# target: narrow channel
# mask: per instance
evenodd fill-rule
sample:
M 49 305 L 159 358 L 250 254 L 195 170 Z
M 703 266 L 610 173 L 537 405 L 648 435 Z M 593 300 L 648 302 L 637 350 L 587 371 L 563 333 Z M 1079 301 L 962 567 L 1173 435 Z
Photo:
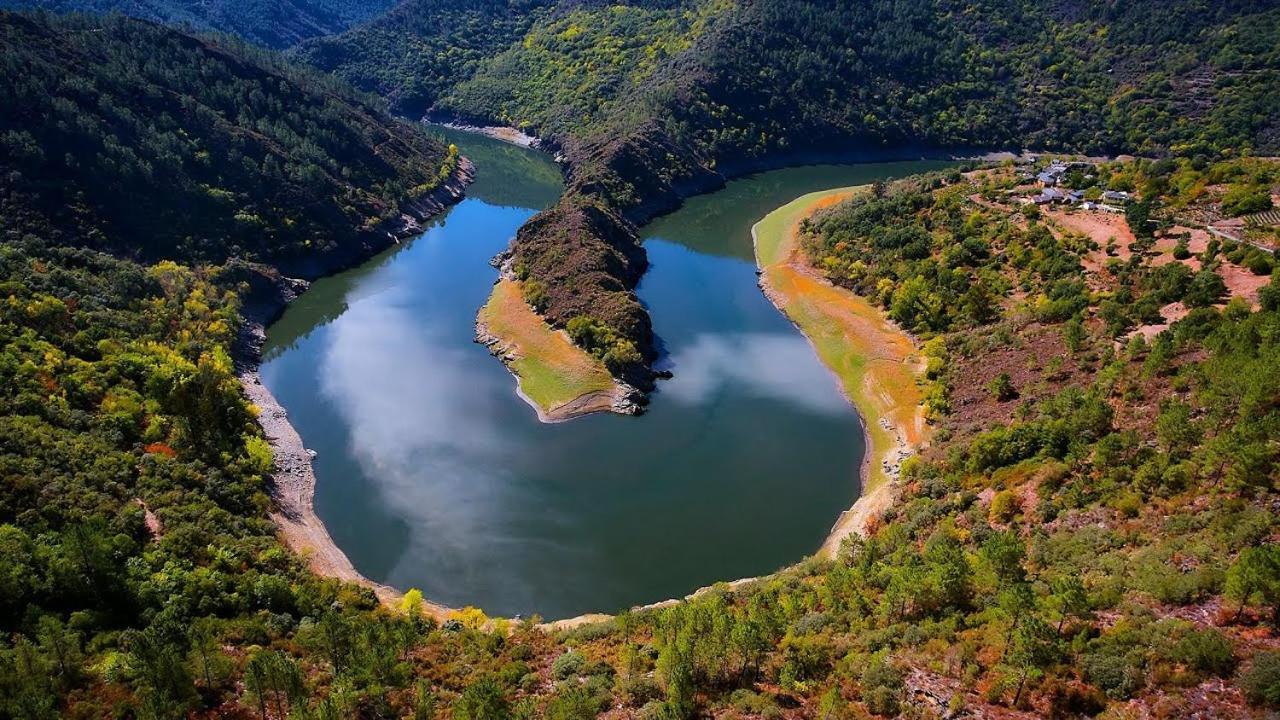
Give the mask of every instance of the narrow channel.
M 920 172 L 943 163 L 919 162 L 792 168 L 744 178 L 715 193 L 697 198 L 644 229 L 651 267 L 638 291 L 651 313 L 674 379 L 662 383 L 644 417 L 593 416 L 558 425 L 539 424 L 532 409 L 516 396 L 512 376 L 472 340 L 474 318 L 497 274 L 488 262 L 535 211 L 555 201 L 561 188 L 558 168 L 543 155 L 478 136 L 448 133 L 479 170 L 466 199 L 413 239 L 355 269 L 317 282 L 269 330 L 261 374 L 308 446 L 318 450 L 316 511 L 357 568 L 366 576 L 453 606 L 474 605 L 496 615 L 534 614 L 553 619 L 677 597 L 710 583 L 769 572 L 815 551 L 838 515 L 856 500 L 863 447 L 858 418 L 800 333 L 770 305 L 757 289 L 748 228 L 769 210 L 809 191 Z

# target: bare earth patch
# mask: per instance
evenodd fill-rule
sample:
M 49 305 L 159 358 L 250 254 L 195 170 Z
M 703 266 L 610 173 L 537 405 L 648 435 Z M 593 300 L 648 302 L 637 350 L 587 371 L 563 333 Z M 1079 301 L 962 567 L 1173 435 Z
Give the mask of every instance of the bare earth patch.
M 1231 263 L 1223 262 L 1218 271 L 1226 286 L 1230 298 L 1242 298 L 1255 310 L 1259 309 L 1259 291 L 1270 283 L 1271 279 L 1269 275 L 1256 275 L 1246 268 Z
M 1109 260 L 1115 258 L 1128 262 L 1132 254 L 1130 246 L 1136 239 L 1122 216 L 1108 213 L 1080 211 L 1073 212 L 1051 211 L 1045 215 L 1063 229 L 1086 236 L 1097 245 L 1096 249 L 1086 254 L 1082 261 L 1087 271 L 1094 273 L 1101 273 Z M 1114 255 L 1107 254 L 1107 245 L 1114 240 Z

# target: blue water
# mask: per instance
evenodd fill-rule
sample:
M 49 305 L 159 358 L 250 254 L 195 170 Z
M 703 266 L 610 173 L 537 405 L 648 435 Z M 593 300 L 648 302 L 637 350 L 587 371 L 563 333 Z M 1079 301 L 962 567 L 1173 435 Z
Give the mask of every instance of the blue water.
M 497 273 L 487 261 L 507 245 L 518 227 L 559 192 L 556 169 L 540 155 L 468 137 L 455 139 L 476 162 L 481 175 L 467 198 L 419 237 L 350 272 L 317 282 L 270 330 L 262 373 L 309 447 L 317 450 L 317 512 L 362 574 L 403 589 L 418 587 L 431 599 L 451 606 L 476 605 L 495 615 L 538 614 L 551 618 L 616 609 L 682 595 L 712 582 L 772 571 L 816 550 L 838 514 L 855 500 L 863 446 L 857 418 L 806 341 L 759 293 L 742 217 L 780 194 L 808 192 L 803 182 L 762 179 L 774 190 L 749 192 L 735 182 L 717 225 L 714 207 L 698 202 L 696 223 L 681 226 L 678 213 L 649 228 L 661 233 L 646 240 L 651 267 L 638 290 L 666 350 L 661 364 L 676 374 L 655 393 L 649 413 L 639 419 L 602 415 L 546 426 L 514 392 L 513 377 L 472 338 L 475 313 L 485 301 Z

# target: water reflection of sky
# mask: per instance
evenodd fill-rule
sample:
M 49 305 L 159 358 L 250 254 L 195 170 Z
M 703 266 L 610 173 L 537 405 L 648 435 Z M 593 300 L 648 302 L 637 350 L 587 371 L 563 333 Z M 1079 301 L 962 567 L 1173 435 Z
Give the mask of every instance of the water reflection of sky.
M 803 338 L 768 334 L 743 333 L 739 334 L 707 334 L 696 337 L 691 344 L 679 348 L 670 359 L 670 365 L 679 369 L 679 374 L 664 387 L 663 395 L 679 402 L 698 405 L 731 386 L 738 386 L 759 397 L 797 404 L 818 413 L 831 414 L 844 414 L 848 412 L 847 402 L 838 394 L 805 374 L 797 376 L 794 369 L 808 365 L 814 351 Z
M 317 448 L 317 511 L 360 571 L 398 587 L 421 587 L 429 597 L 451 605 L 476 604 L 500 614 L 538 612 L 553 617 L 661 600 L 719 580 L 771 571 L 814 550 L 835 518 L 856 496 L 856 472 L 862 452 L 858 420 L 807 343 L 757 289 L 753 264 L 730 254 L 703 254 L 684 231 L 680 244 L 653 237 L 646 243 L 652 267 L 639 289 L 669 354 L 663 361 L 676 375 L 661 384 L 646 418 L 595 416 L 556 426 L 543 425 L 514 393 L 511 376 L 472 339 L 475 310 L 484 302 L 496 272 L 487 263 L 533 211 L 468 199 L 416 241 L 364 269 L 318 282 L 271 331 L 263 379 L 284 404 L 309 447 Z
M 419 587 L 444 603 L 478 603 L 493 611 L 567 614 L 661 599 L 718 579 L 766 571 L 813 550 L 831 520 L 856 492 L 854 473 L 860 454 L 854 416 L 804 339 L 759 294 L 749 262 L 701 254 L 679 244 L 652 239 L 647 246 L 653 267 L 640 289 L 671 354 L 663 360 L 676 377 L 663 383 L 646 418 L 591 417 L 563 425 L 544 426 L 514 394 L 511 376 L 471 340 L 474 311 L 485 299 L 495 271 L 486 263 L 529 213 L 468 199 L 440 225 L 359 277 L 335 278 L 340 314 L 313 309 L 325 321 L 272 352 L 263 375 L 285 404 L 308 443 L 319 447 L 317 510 L 361 571 L 401 587 Z

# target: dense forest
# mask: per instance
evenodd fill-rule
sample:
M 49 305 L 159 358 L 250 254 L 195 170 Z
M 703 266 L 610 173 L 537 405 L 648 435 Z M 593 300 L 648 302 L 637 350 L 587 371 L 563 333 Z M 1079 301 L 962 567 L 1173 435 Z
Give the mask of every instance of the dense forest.
M 635 222 L 672 206 L 681 196 L 718 185 L 726 174 L 817 152 L 915 147 L 1047 148 L 1097 153 L 1266 154 L 1280 151 L 1280 97 L 1272 90 L 1280 80 L 1280 10 L 1262 0 L 1090 3 L 1014 0 L 836 3 L 801 0 L 677 0 L 619 3 L 536 3 L 468 2 L 444 11 L 433 0 L 410 0 L 388 15 L 337 38 L 318 41 L 297 56 L 379 92 L 406 113 L 433 112 L 527 129 L 561 150 L 568 161 L 572 193 L 588 194 Z M 633 285 L 622 275 L 603 286 L 585 272 L 577 274 L 570 294 L 607 307 L 625 306 Z M 595 318 L 643 349 L 651 340 L 623 313 Z M 464 26 L 489 28 L 470 34 L 457 53 L 439 52 Z M 553 297 L 546 307 L 553 322 L 573 313 Z M 600 238 L 599 253 L 630 252 Z M 569 204 L 558 215 L 567 219 L 578 205 Z
M 264 47 L 285 48 L 310 38 L 337 33 L 375 16 L 394 4 L 391 0 L 208 0 L 204 2 L 184 2 L 180 0 L 0 0 L 0 9 L 17 10 L 37 9 L 60 13 L 118 13 L 132 17 L 186 27 L 200 31 L 232 34 Z
M 419 116 L 436 102 L 441 93 L 470 75 L 481 61 L 494 55 L 520 39 L 549 0 L 414 0 L 399 5 L 373 22 L 362 25 L 338 36 L 316 38 L 293 49 L 292 57 L 348 80 L 358 88 L 382 95 L 400 113 Z
M 354 245 L 385 241 L 384 220 L 394 222 L 453 172 L 457 155 L 423 132 L 386 116 L 333 79 L 285 66 L 278 58 L 230 40 L 220 44 L 118 16 L 104 17 L 0 14 L 0 202 L 9 234 L 26 233 L 151 260 L 166 258 L 220 262 L 229 257 L 317 265 L 324 256 L 345 253 Z
M 692 600 L 564 629 L 490 618 L 474 608 L 432 618 L 416 592 L 387 608 L 368 589 L 317 576 L 282 545 L 269 518 L 272 453 L 236 380 L 236 341 L 253 261 L 317 271 L 365 253 L 464 166 L 456 151 L 387 116 L 344 84 L 228 38 L 209 39 L 126 18 L 0 13 L 0 718 L 413 718 L 420 720 L 767 718 L 1261 716 L 1280 711 L 1280 533 L 1275 514 L 1280 450 L 1280 273 L 1263 228 L 1241 226 L 1247 243 L 1210 238 L 1204 224 L 1271 211 L 1280 165 L 1243 155 L 1275 151 L 1276 11 L 1267 3 L 872 2 L 846 6 L 778 0 L 546 5 L 479 1 L 449 4 L 456 22 L 413 19 L 409 0 L 391 32 L 376 23 L 296 52 L 402 102 L 530 127 L 567 155 L 570 193 L 520 231 L 510 258 L 535 307 L 626 377 L 653 355 L 647 316 L 632 292 L 646 265 L 631 223 L 747 164 L 819 142 L 1048 144 L 1166 156 L 1089 166 L 1064 181 L 1093 201 L 1106 189 L 1133 195 L 1099 238 L 1077 229 L 1078 213 L 1032 204 L 1034 172 L 1014 165 L 904 179 L 824 211 L 802 226 L 804 247 L 819 273 L 867 297 L 923 341 L 932 445 L 904 464 L 898 503 L 838 553 L 748 584 L 716 588 Z

